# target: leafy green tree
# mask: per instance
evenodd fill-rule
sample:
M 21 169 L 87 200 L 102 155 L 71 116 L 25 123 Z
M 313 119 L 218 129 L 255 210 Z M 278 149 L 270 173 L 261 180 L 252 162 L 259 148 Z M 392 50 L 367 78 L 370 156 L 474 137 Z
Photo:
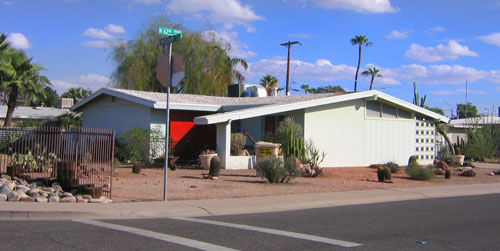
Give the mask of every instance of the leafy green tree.
M 267 96 L 271 96 L 272 94 L 273 89 L 277 88 L 278 84 L 278 79 L 274 76 L 267 74 L 269 75 L 265 75 L 259 82 L 261 86 L 265 87 L 267 94 Z
M 362 53 L 362 46 L 364 45 L 367 47 L 372 45 L 372 41 L 371 43 L 366 36 L 360 35 L 358 35 L 351 39 L 351 44 L 354 45 L 358 45 L 359 47 L 357 70 L 356 69 L 354 88 L 354 92 L 358 91 L 357 90 L 357 88 L 358 76 L 361 63 Z
M 2 83 L 5 76 L 4 69 L 5 71 L 8 67 L 8 60 L 7 49 L 9 48 L 9 44 L 6 40 L 6 35 L 4 34 L 0 34 L 0 104 L 2 103 L 2 99 L 4 95 L 3 90 Z
M 35 102 L 45 97 L 45 87 L 51 85 L 48 79 L 44 76 L 40 75 L 40 71 L 45 69 L 43 67 L 37 64 L 32 64 L 32 58 L 28 58 L 22 50 L 15 50 L 7 47 L 6 51 L 2 52 L 2 58 L 0 64 L 0 70 L 2 77 L 1 88 L 7 95 L 7 112 L 4 126 L 11 127 L 12 125 L 12 116 L 16 107 L 18 98 L 20 94 L 25 95 Z
M 342 87 L 338 85 L 333 86 L 331 85 L 327 85 L 329 86 L 324 86 L 315 88 L 311 88 L 307 90 L 311 93 L 317 94 L 315 93 L 329 93 L 340 92 L 345 93 L 345 89 Z
M 370 89 L 368 90 L 372 90 L 373 88 L 373 84 L 374 80 L 376 77 L 383 78 L 383 77 L 379 72 L 381 71 L 375 67 L 371 68 L 369 68 L 365 71 L 361 73 L 362 75 L 367 76 L 371 76 Z
M 432 111 L 441 115 L 445 116 L 445 112 L 443 111 L 444 110 L 438 107 L 434 107 L 432 108 L 427 109 L 431 111 Z
M 71 98 L 73 99 L 75 104 L 86 97 L 91 95 L 92 94 L 92 90 L 80 87 L 79 87 L 77 88 L 70 88 L 65 92 L 61 95 L 61 98 Z
M 52 107 L 58 107 L 59 103 L 59 97 L 57 93 L 54 89 L 49 86 L 45 86 L 44 89 L 45 96 L 42 96 L 35 100 L 30 97 L 29 95 L 21 94 L 22 98 L 27 101 L 27 105 L 33 107 L 37 106 Z
M 304 94 L 307 94 L 309 91 L 310 86 L 308 84 L 304 84 L 299 87 L 304 90 Z
M 197 32 L 191 31 L 180 25 L 170 22 L 163 16 L 153 18 L 142 30 L 137 37 L 115 48 L 111 54 L 111 59 L 117 64 L 112 76 L 114 87 L 146 91 L 164 92 L 165 88 L 156 80 L 156 67 L 159 57 L 166 53 L 166 48 L 160 47 L 160 41 L 161 37 L 157 34 L 157 28 L 160 26 L 170 27 L 184 31 L 182 39 L 174 43 L 172 47 L 174 52 L 182 56 L 185 61 L 185 78 L 181 81 L 179 89 L 184 93 L 207 95 L 227 96 L 227 86 L 232 82 L 233 75 L 238 79 L 243 79 L 238 75 L 238 71 L 233 71 L 233 66 L 240 64 L 244 67 L 248 65 L 242 60 L 231 59 L 227 54 L 227 50 L 229 46 L 222 47 L 214 38 L 209 41 L 204 40 L 201 32 Z
M 241 65 L 242 66 L 244 70 L 248 70 L 248 64 L 246 60 L 239 58 L 232 58 L 228 57 L 228 60 L 230 60 L 232 69 L 232 77 L 233 81 L 238 81 L 236 82 L 240 83 L 244 82 L 246 78 L 240 71 L 235 69 L 238 65 Z
M 457 105 L 457 109 L 458 119 L 467 118 L 479 117 L 477 107 L 472 104 L 470 102 L 466 104 L 459 104 Z

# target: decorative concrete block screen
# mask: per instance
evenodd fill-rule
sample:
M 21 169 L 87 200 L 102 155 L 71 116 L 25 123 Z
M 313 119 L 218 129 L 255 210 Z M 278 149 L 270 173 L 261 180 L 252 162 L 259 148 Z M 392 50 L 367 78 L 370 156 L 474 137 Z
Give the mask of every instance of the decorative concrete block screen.
M 419 158 L 418 162 L 423 165 L 432 164 L 433 160 L 434 161 L 436 149 L 435 148 L 437 143 L 436 140 L 436 131 L 434 122 L 427 121 L 423 120 L 416 120 L 416 131 L 415 153 Z

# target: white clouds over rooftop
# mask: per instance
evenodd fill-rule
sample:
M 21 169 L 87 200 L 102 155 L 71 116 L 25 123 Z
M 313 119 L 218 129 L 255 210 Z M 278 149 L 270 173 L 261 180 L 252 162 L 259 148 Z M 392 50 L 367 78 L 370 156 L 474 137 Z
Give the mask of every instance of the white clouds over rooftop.
M 354 11 L 358 12 L 379 13 L 387 13 L 396 12 L 399 10 L 393 6 L 389 0 L 312 0 L 306 1 L 308 0 L 302 0 L 305 2 L 310 2 L 316 6 L 328 9 L 341 9 Z
M 251 33 L 255 29 L 249 24 L 252 22 L 265 19 L 263 17 L 258 15 L 253 11 L 251 6 L 242 4 L 237 0 L 219 0 L 215 1 L 197 0 L 172 0 L 167 5 L 168 10 L 176 14 L 187 14 L 199 19 L 205 19 L 216 24 L 222 24 L 227 29 L 231 29 L 236 25 L 240 25 L 247 27 L 247 31 Z
M 11 47 L 18 49 L 22 49 L 24 50 L 32 48 L 30 43 L 24 34 L 20 33 L 11 33 L 7 35 L 6 41 L 8 41 L 10 43 Z
M 100 39 L 112 39 L 113 37 L 112 35 L 105 31 L 101 29 L 92 28 L 88 28 L 83 34 L 84 36 L 88 36 Z
M 123 34 L 127 32 L 125 30 L 124 27 L 117 25 L 112 24 L 108 24 L 105 28 L 107 32 L 118 34 Z
M 203 32 L 203 36 L 205 40 L 211 40 L 213 39 L 223 46 L 225 48 L 229 43 L 230 49 L 228 55 L 232 57 L 245 58 L 243 59 L 254 57 L 258 55 L 255 52 L 248 50 L 248 45 L 245 44 L 238 40 L 238 34 L 235 32 L 218 32 L 211 30 L 213 31 L 207 31 Z
M 92 37 L 100 40 L 85 41 L 80 44 L 88 47 L 103 48 L 107 48 L 116 46 L 124 42 L 122 40 L 119 35 L 126 34 L 124 27 L 117 25 L 113 24 L 109 24 L 103 29 L 93 28 L 89 28 L 82 34 L 85 36 Z
M 435 47 L 425 47 L 419 44 L 415 43 L 411 45 L 409 49 L 405 53 L 405 57 L 417 60 L 424 62 L 436 62 L 440 61 L 456 59 L 463 56 L 476 57 L 480 55 L 476 52 L 472 51 L 466 46 L 460 45 L 456 40 L 450 40 L 447 45 L 440 44 Z

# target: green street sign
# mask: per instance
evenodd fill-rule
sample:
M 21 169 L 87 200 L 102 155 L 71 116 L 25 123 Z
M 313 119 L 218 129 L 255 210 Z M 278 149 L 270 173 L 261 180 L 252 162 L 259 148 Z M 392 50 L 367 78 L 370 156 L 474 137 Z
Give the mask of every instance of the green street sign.
M 180 35 L 182 38 L 183 31 L 179 30 L 177 30 L 165 27 L 159 27 L 158 30 L 159 35 L 163 35 L 170 36 L 181 34 Z
M 181 39 L 181 34 L 176 34 L 178 35 L 169 36 L 165 37 L 160 40 L 160 44 L 162 45 L 166 45 L 170 43 L 172 43 Z

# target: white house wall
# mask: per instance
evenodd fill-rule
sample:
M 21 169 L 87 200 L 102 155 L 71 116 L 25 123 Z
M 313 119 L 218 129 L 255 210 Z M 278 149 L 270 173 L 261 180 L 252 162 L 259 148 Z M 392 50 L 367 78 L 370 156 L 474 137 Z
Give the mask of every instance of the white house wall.
M 116 136 L 119 137 L 124 133 L 122 132 L 138 127 L 149 129 L 150 125 L 150 117 L 151 110 L 150 108 L 120 99 L 116 98 L 112 99 L 112 96 L 102 96 L 90 103 L 82 109 L 83 115 L 83 127 L 92 128 L 111 128 L 116 130 Z
M 365 118 L 365 104 L 363 99 L 349 101 L 305 109 L 304 120 L 304 135 L 306 139 L 312 139 L 318 149 L 328 152 L 325 159 L 321 166 L 326 167 L 341 167 L 364 166 L 392 161 L 402 165 L 406 165 L 409 157 L 415 153 L 415 120 L 407 119 L 397 119 Z

